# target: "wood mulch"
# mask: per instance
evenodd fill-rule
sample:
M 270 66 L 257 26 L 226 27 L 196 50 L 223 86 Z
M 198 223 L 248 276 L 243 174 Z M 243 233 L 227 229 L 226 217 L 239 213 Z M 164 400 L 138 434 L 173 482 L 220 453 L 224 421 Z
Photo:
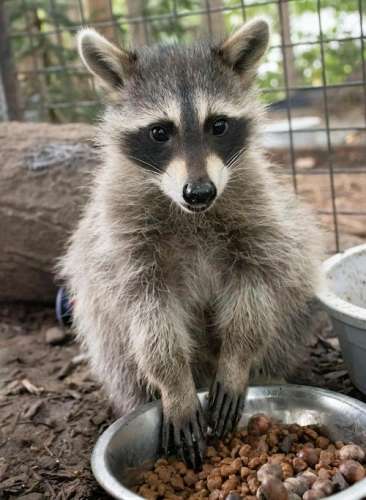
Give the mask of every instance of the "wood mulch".
M 112 421 L 113 417 L 100 389 L 90 377 L 88 370 L 80 357 L 78 347 L 70 336 L 58 339 L 46 333 L 49 328 L 55 326 L 52 310 L 11 306 L 0 309 L 0 499 L 40 500 L 44 498 L 61 499 L 104 499 L 109 498 L 98 486 L 91 473 L 89 460 L 92 448 L 99 435 Z M 315 385 L 338 391 L 360 399 L 366 400 L 352 385 L 342 359 L 338 342 L 324 313 L 318 312 L 316 316 L 314 335 L 309 346 L 309 361 L 304 360 L 305 369 L 292 377 L 291 382 Z

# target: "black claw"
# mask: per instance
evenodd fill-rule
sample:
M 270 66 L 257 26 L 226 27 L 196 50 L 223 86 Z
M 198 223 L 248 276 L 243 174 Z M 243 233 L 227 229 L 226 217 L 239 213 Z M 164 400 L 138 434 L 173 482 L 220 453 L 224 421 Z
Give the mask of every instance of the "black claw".
M 161 439 L 161 446 L 162 452 L 167 456 L 171 451 L 177 455 L 190 467 L 197 469 L 201 468 L 206 448 L 206 424 L 202 409 L 200 406 L 192 417 L 183 424 L 175 424 L 167 421 L 163 416 L 162 422 Z
M 224 391 L 223 385 L 216 380 L 212 386 L 212 394 L 209 398 L 209 406 L 208 410 L 209 422 L 213 434 L 218 437 L 221 438 L 228 433 L 233 431 L 240 419 L 243 410 L 245 399 L 245 394 L 239 395 Z

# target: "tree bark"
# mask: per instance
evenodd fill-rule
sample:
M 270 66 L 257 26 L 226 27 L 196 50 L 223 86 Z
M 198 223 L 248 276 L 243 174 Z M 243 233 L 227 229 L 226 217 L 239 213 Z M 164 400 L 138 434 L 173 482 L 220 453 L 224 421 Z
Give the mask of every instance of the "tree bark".
M 48 303 L 53 301 L 56 289 L 54 268 L 58 258 L 62 255 L 67 240 L 76 224 L 81 209 L 85 202 L 90 171 L 97 162 L 97 154 L 90 141 L 94 134 L 92 126 L 80 124 L 60 125 L 22 123 L 13 122 L 0 124 L 0 149 L 2 153 L 2 160 L 0 164 L 0 302 L 17 301 Z

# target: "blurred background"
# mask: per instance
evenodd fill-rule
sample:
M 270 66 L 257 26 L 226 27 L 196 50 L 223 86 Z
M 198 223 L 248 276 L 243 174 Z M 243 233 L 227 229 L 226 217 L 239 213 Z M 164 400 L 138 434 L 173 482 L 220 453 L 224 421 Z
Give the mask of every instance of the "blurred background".
M 271 48 L 259 72 L 259 81 L 264 102 L 268 105 L 269 119 L 265 130 L 264 143 L 271 157 L 278 162 L 289 176 L 295 190 L 311 201 L 317 208 L 323 221 L 331 233 L 328 248 L 330 252 L 346 248 L 366 238 L 366 128 L 366 77 L 364 29 L 366 12 L 366 0 L 99 0 L 2 0 L 0 16 L 1 57 L 0 118 L 4 120 L 59 123 L 80 122 L 94 122 L 102 106 L 94 87 L 92 78 L 81 64 L 75 49 L 74 34 L 83 25 L 93 26 L 110 40 L 126 46 L 133 46 L 172 41 L 188 42 L 203 36 L 218 39 L 247 19 L 257 16 L 265 17 L 272 26 Z

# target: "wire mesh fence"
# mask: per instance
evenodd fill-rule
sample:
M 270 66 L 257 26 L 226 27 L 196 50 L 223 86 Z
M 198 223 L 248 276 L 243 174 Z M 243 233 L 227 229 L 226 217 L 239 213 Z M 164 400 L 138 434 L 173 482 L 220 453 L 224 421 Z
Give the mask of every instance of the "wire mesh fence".
M 349 233 L 353 235 L 352 244 L 366 237 L 366 73 L 365 25 L 366 0 L 123 0 L 3 0 L 0 16 L 1 73 L 3 85 L 3 116 L 23 120 L 61 122 L 94 120 L 102 106 L 90 76 L 80 64 L 74 45 L 74 35 L 81 26 L 92 26 L 116 44 L 137 46 L 174 40 L 188 42 L 205 35 L 217 40 L 247 19 L 260 15 L 272 25 L 272 44 L 258 76 L 263 98 L 268 107 L 270 118 L 264 133 L 264 142 L 270 154 L 291 178 L 295 190 L 315 203 L 325 224 L 332 227 L 334 251 L 350 246 Z

